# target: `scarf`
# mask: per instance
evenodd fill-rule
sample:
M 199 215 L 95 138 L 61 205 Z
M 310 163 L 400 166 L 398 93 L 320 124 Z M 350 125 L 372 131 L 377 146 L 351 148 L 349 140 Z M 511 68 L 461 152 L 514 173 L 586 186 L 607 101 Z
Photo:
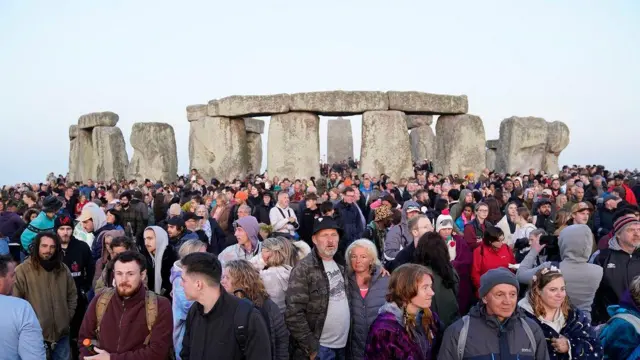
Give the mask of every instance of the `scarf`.
M 50 259 L 46 260 L 42 259 L 40 259 L 40 264 L 44 269 L 45 271 L 50 272 L 59 267 L 59 261 Z
M 211 225 L 210 223 L 206 218 L 204 222 L 203 220 L 203 224 L 201 227 L 202 229 L 205 233 L 208 239 L 211 240 L 212 232 Z

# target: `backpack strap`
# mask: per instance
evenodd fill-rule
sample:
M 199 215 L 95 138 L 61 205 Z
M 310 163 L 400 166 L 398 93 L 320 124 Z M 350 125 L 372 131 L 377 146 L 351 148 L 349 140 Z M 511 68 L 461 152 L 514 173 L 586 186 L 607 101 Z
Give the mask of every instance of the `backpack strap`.
M 469 315 L 466 315 L 462 317 L 463 322 L 463 326 L 459 334 L 458 341 L 457 351 L 458 357 L 459 360 L 462 360 L 464 356 L 465 348 L 468 334 L 470 319 Z
M 111 299 L 115 293 L 115 289 L 111 288 L 106 288 L 99 296 L 98 294 L 98 299 L 96 303 L 96 327 L 95 331 L 97 339 L 99 340 L 100 329 L 101 323 L 109 303 Z
M 526 318 L 522 317 L 523 318 L 520 318 L 523 328 L 531 344 L 534 353 L 535 355 L 536 349 L 536 342 L 535 337 L 531 328 L 529 324 L 527 323 Z
M 635 329 L 636 333 L 640 335 L 640 318 L 628 313 L 618 313 L 611 317 L 609 321 L 607 322 L 611 322 L 611 321 L 616 318 L 621 319 L 631 324 Z
M 244 299 L 239 299 L 238 305 L 236 308 L 234 315 L 234 325 L 236 340 L 243 356 L 247 348 L 248 336 L 248 328 L 249 318 L 252 311 L 254 307 L 252 303 L 248 300 Z
M 149 344 L 151 336 L 152 329 L 157 319 L 158 311 L 158 300 L 157 296 L 154 292 L 150 291 L 146 291 L 145 296 L 145 305 L 146 321 L 149 333 L 143 342 L 145 346 Z

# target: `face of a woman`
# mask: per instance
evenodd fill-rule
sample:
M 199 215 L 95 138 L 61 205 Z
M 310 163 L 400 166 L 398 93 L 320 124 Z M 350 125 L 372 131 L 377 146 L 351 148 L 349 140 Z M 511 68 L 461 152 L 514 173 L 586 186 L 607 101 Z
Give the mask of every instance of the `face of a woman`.
M 368 272 L 371 268 L 372 260 L 365 248 L 357 246 L 352 249 L 350 256 L 350 263 L 354 272 L 359 273 Z
M 267 263 L 269 258 L 270 258 L 272 254 L 271 250 L 267 249 L 268 248 L 263 247 L 261 251 L 261 256 L 264 262 Z
M 496 249 L 500 249 L 503 245 L 504 240 L 504 236 L 501 236 L 499 239 L 491 243 L 492 247 Z
M 110 257 L 112 257 L 113 256 L 113 252 L 111 248 L 112 238 L 111 236 L 105 236 L 104 243 L 105 241 L 105 246 L 108 252 Z
M 472 217 L 473 211 L 471 208 L 465 208 L 463 212 L 466 219 L 470 219 Z
M 430 308 L 432 301 L 432 297 L 434 296 L 434 292 L 432 288 L 432 280 L 431 276 L 425 274 L 422 278 L 418 284 L 418 292 L 416 296 L 411 299 L 411 303 L 415 306 L 421 309 L 425 309 Z
M 231 277 L 227 268 L 224 268 L 222 274 L 221 280 L 221 284 L 228 293 L 232 293 L 234 289 L 233 288 L 233 282 Z
M 116 219 L 114 215 L 111 212 L 107 212 L 106 217 L 107 223 L 114 224 Z
M 541 294 L 541 299 L 545 306 L 554 309 L 560 308 L 566 296 L 566 291 L 565 282 L 562 276 L 550 282 L 542 289 Z
M 32 215 L 31 213 L 30 220 L 31 221 L 35 220 L 35 217 L 36 219 L 38 215 L 37 213 L 33 213 Z
M 481 206 L 476 212 L 476 214 L 477 218 L 483 220 L 487 218 L 489 209 L 485 206 Z
M 452 232 L 453 229 L 450 228 L 440 229 L 439 233 L 442 239 L 445 240 L 449 238 L 451 236 Z
M 510 204 L 507 209 L 508 215 L 512 217 L 516 216 L 517 214 L 517 206 L 514 204 Z
M 206 217 L 207 215 L 207 213 L 206 209 L 202 207 L 198 207 L 196 211 L 196 215 L 203 217 L 203 221 Z

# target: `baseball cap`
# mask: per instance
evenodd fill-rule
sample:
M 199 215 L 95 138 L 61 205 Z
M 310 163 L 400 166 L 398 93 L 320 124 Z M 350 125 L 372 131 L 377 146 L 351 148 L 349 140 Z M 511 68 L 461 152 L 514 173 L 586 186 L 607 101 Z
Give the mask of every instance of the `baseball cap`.
M 419 212 L 421 211 L 419 206 L 409 205 L 406 210 L 407 213 L 412 212 Z
M 542 191 L 542 195 L 545 196 L 552 196 L 552 194 L 553 194 L 551 189 L 545 189 Z
M 574 204 L 571 208 L 571 213 L 576 213 L 581 212 L 584 210 L 591 210 L 588 204 L 584 202 L 580 202 L 576 204 Z
M 204 218 L 202 216 L 198 216 L 196 213 L 192 212 L 186 212 L 183 217 L 184 222 L 185 221 L 190 220 L 200 220 Z
M 179 216 L 175 216 L 177 217 L 173 217 L 167 220 L 167 225 L 179 226 L 180 227 L 185 227 L 185 222 L 183 218 Z
M 320 217 L 315 220 L 313 228 L 313 233 L 314 235 L 320 231 L 323 230 L 329 229 L 333 229 L 337 230 L 340 235 L 342 234 L 342 229 L 338 224 L 333 218 L 328 216 L 323 216 L 325 217 Z

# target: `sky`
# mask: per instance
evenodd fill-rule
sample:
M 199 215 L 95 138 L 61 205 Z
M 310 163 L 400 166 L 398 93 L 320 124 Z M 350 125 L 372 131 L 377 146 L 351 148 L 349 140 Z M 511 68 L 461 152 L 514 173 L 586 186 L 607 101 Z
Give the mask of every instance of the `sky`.
M 82 114 L 106 110 L 118 113 L 127 144 L 134 122 L 167 122 L 175 128 L 180 173 L 188 171 L 188 131 L 185 106 L 227 96 L 333 90 L 419 91 L 447 94 L 467 94 L 470 113 L 482 117 L 487 139 L 497 139 L 501 120 L 513 116 L 535 116 L 568 124 L 572 140 L 560 157 L 560 164 L 600 163 L 614 169 L 639 167 L 640 100 L 640 1 L 375 1 L 255 1 L 30 1 L 0 0 L 0 135 L 4 152 L 0 156 L 0 184 L 44 180 L 47 172 L 67 173 L 69 148 L 68 129 Z M 355 156 L 360 156 L 360 116 L 352 117 Z M 326 118 L 321 119 L 321 154 L 326 154 Z

